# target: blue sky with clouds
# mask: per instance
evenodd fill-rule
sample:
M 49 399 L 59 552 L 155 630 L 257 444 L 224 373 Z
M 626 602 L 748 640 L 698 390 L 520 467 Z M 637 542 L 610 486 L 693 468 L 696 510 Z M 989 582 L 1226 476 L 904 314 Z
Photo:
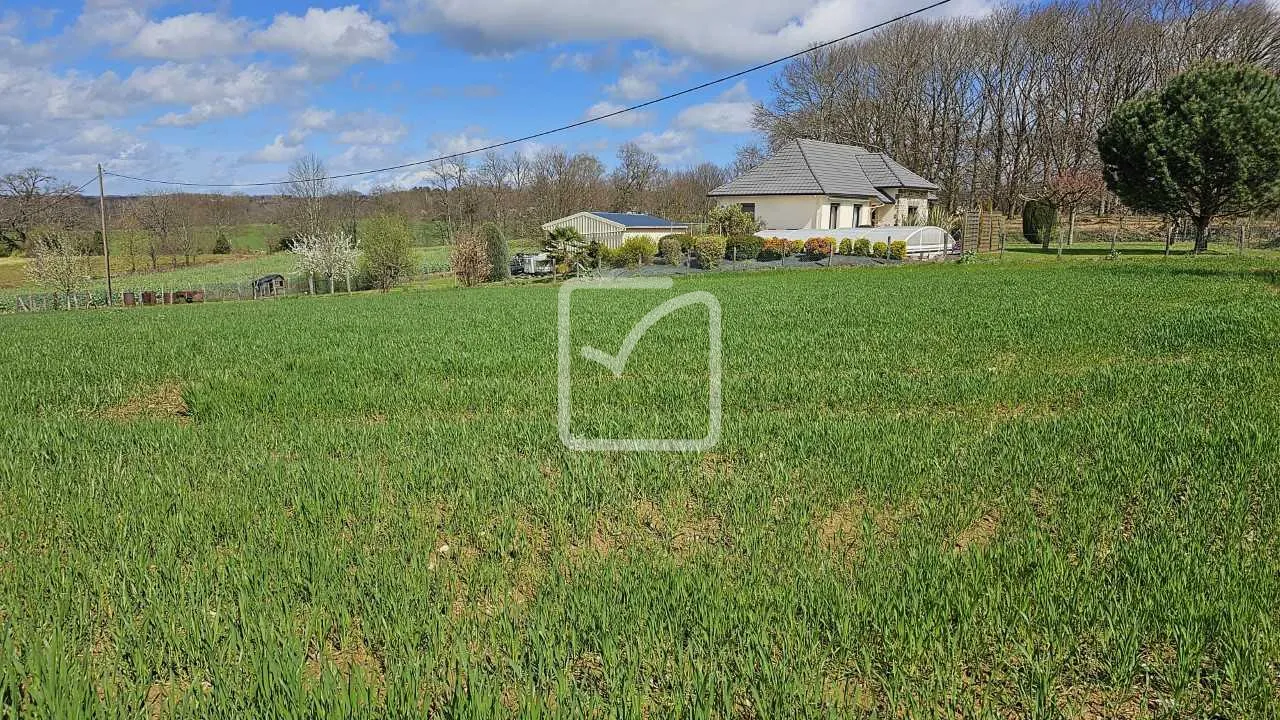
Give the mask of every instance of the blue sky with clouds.
M 10 2 L 0 8 L 0 172 L 36 164 L 77 183 L 89 177 L 98 161 L 124 174 L 208 182 L 255 182 L 281 179 L 291 161 L 306 152 L 321 156 L 333 172 L 349 172 L 465 150 L 604 113 L 841 35 L 911 8 L 889 0 L 655 0 L 611 4 L 588 0 L 370 0 L 364 4 L 322 6 L 299 2 L 96 0 L 51 3 Z M 593 152 L 610 164 L 618 144 L 634 140 L 673 168 L 731 159 L 735 147 L 756 140 L 750 129 L 751 106 L 768 98 L 771 72 L 765 71 L 648 109 L 539 140 L 522 148 L 531 152 L 548 145 Z M 350 180 L 358 190 L 379 182 L 410 186 L 422 178 L 415 169 Z M 948 14 L 980 11 L 982 0 L 954 0 Z M 145 188 L 116 180 L 112 192 L 135 192 Z

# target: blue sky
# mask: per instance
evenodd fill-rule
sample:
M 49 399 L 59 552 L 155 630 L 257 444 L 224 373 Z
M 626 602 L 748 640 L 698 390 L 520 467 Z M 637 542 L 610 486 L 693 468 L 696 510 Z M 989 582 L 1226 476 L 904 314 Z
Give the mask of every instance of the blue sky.
M 333 172 L 349 172 L 452 153 L 583 119 L 647 99 L 855 30 L 911 8 L 886 0 L 652 0 L 612 5 L 591 0 L 370 0 L 364 4 L 314 5 L 304 2 L 95 0 L 36 4 L 20 0 L 0 8 L 0 172 L 37 164 L 77 183 L 88 178 L 99 160 L 117 173 L 201 182 L 255 182 L 281 179 L 291 161 L 304 153 L 317 153 Z M 546 145 L 593 152 L 609 164 L 619 144 L 631 140 L 654 152 L 671 168 L 731 160 L 735 147 L 757 140 L 749 127 L 752 105 L 769 99 L 770 72 L 765 71 L 648 109 L 539 140 L 520 148 L 531 153 Z M 423 179 L 416 169 L 350 180 L 357 190 L 381 183 L 409 186 Z M 949 14 L 981 11 L 981 0 L 954 0 Z M 141 192 L 137 184 L 113 180 L 111 192 Z

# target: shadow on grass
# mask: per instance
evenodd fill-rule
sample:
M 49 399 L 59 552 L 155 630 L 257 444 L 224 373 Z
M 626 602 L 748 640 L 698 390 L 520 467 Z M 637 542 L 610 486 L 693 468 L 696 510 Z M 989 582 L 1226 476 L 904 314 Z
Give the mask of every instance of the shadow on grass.
M 1107 257 L 1110 253 L 1110 247 L 1077 247 L 1073 246 L 1062 248 L 1062 257 Z M 1030 255 L 1056 256 L 1058 252 L 1056 247 L 1045 249 L 1037 245 L 1026 246 L 1006 246 L 1006 252 Z M 1122 244 L 1117 246 L 1117 250 L 1121 255 L 1138 256 L 1157 256 L 1165 254 L 1163 248 L 1135 247 L 1127 247 Z M 1170 256 L 1184 256 L 1192 254 L 1189 249 L 1175 249 L 1170 250 Z M 1216 253 L 1209 251 L 1211 255 Z
M 1140 274 L 1149 276 L 1155 273 L 1160 273 L 1171 276 L 1195 277 L 1220 280 L 1235 279 L 1258 281 L 1268 284 L 1280 289 L 1280 268 L 1240 267 L 1228 267 L 1185 264 L 1157 264 L 1144 263 L 1141 267 L 1129 265 L 1115 265 L 1112 270 L 1119 273 Z

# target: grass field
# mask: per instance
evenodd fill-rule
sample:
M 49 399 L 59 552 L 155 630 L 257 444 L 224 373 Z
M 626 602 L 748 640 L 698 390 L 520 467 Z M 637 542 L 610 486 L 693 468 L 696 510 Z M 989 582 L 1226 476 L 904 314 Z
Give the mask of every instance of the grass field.
M 263 275 L 277 273 L 289 275 L 295 272 L 295 258 L 287 252 L 247 253 L 224 255 L 199 255 L 189 267 L 179 257 L 176 268 L 168 258 L 162 260 L 156 272 L 150 272 L 148 258 L 137 258 L 138 272 L 126 272 L 130 265 L 127 258 L 113 258 L 113 287 L 114 291 L 152 289 L 198 289 L 205 286 L 245 284 Z M 15 296 L 49 292 L 32 283 L 25 271 L 27 259 L 19 257 L 0 258 L 0 311 L 11 308 Z M 419 269 L 447 267 L 449 248 L 443 246 L 413 247 L 412 252 Z M 106 289 L 105 266 L 101 257 L 92 257 L 90 262 L 93 278 L 84 289 L 100 292 Z
M 703 454 L 571 453 L 556 434 L 556 288 L 543 286 L 406 291 L 389 294 L 0 317 L 0 363 L 10 370 L 0 402 L 0 714 L 12 717 L 505 717 L 1280 717 L 1280 263 L 1273 257 L 1125 258 L 1115 261 L 1014 262 L 724 274 L 677 280 L 674 292 L 709 290 L 724 311 L 724 439 Z M 700 435 L 706 424 L 706 312 L 686 308 L 652 328 L 619 378 L 580 358 L 573 366 L 574 431 L 619 436 Z M 614 352 L 632 323 L 672 292 L 574 293 L 573 343 Z

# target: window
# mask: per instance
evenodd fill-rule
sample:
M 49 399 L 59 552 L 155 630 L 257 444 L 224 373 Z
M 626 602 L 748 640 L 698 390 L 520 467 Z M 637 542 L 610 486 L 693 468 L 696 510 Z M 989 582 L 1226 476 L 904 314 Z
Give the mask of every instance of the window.
M 742 211 L 752 217 L 753 220 L 755 217 L 756 203 L 740 203 L 739 206 Z
M 907 216 L 907 226 L 914 226 L 918 225 L 918 207 L 913 204 L 908 207 Z
M 861 227 L 861 222 L 863 205 L 859 204 L 854 204 L 852 207 L 853 218 L 852 219 L 852 227 Z
M 839 211 L 841 207 L 839 203 L 830 203 L 829 220 L 828 228 L 833 229 L 838 228 Z

